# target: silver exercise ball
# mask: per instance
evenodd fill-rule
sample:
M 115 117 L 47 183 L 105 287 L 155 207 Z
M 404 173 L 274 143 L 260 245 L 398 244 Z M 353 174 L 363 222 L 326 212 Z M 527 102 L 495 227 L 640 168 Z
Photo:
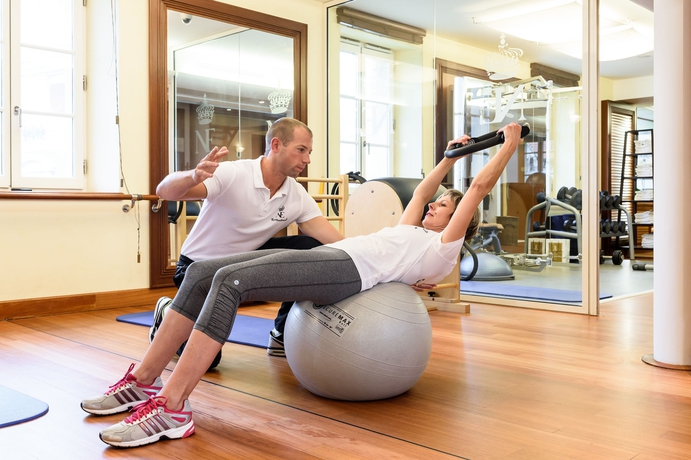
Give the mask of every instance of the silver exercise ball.
M 354 401 L 377 400 L 396 396 L 410 389 L 419 379 L 426 367 L 431 353 L 432 331 L 427 309 L 417 293 L 409 285 L 393 282 L 378 285 L 334 304 L 316 305 L 308 301 L 296 302 L 290 310 L 285 329 L 285 349 L 288 362 L 293 373 L 303 386 L 316 395 L 332 399 Z

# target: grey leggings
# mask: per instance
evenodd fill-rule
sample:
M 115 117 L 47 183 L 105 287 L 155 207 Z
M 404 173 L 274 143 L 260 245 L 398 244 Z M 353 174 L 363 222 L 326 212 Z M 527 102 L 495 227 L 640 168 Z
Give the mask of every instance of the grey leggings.
M 308 300 L 320 304 L 333 303 L 360 292 L 361 279 L 352 259 L 342 250 L 322 246 L 309 250 L 289 250 L 281 249 L 257 251 L 192 263 L 187 270 L 184 280 L 170 308 L 195 322 L 194 328 L 204 333 L 221 344 L 225 343 L 232 328 L 239 304 L 245 301 L 281 301 L 285 299 Z

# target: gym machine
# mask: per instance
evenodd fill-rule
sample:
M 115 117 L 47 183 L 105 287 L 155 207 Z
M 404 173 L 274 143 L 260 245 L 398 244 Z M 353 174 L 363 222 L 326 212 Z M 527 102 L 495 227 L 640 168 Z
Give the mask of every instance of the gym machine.
M 575 238 L 577 242 L 577 256 L 567 256 L 571 260 L 576 260 L 580 263 L 582 256 L 582 224 L 580 211 L 570 204 L 564 201 L 539 194 L 538 201 L 543 200 L 528 211 L 526 218 L 526 229 L 524 247 L 526 255 L 529 251 L 530 238 L 558 238 L 571 240 Z M 550 215 L 550 210 L 553 205 L 564 210 L 569 214 L 574 215 L 575 225 L 572 221 L 566 225 L 567 229 L 563 230 L 552 229 L 549 219 Z M 534 226 L 532 217 L 534 213 L 544 209 L 546 222 L 543 228 Z M 580 196 L 580 192 L 576 195 L 569 195 L 570 200 L 575 196 Z

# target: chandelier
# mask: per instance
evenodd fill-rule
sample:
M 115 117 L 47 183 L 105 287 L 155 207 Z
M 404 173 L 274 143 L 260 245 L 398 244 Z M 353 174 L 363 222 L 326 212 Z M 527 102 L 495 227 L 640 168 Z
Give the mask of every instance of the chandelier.
M 515 77 L 518 72 L 519 66 L 519 59 L 523 54 L 523 50 L 516 48 L 510 48 L 505 39 L 505 34 L 500 34 L 500 43 L 498 46 L 498 51 L 489 54 L 485 56 L 485 66 L 489 79 L 495 81 L 504 80 L 510 78 Z
M 270 103 L 270 111 L 274 114 L 278 114 L 287 112 L 291 99 L 291 92 L 286 90 L 277 90 L 267 95 Z
M 208 103 L 207 96 L 205 92 L 203 99 L 202 104 L 198 106 L 196 110 L 198 119 L 200 125 L 205 125 L 211 123 L 214 113 L 214 106 Z

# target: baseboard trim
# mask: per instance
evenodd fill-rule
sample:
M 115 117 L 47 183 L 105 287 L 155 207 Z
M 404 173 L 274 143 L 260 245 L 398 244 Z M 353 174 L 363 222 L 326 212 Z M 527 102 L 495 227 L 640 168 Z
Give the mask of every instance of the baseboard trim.
M 126 290 L 84 294 L 5 301 L 0 301 L 0 320 L 4 320 L 80 312 L 110 309 L 124 307 L 148 307 L 153 308 L 157 299 L 162 296 L 174 296 L 177 290 L 174 286 L 166 288 Z

